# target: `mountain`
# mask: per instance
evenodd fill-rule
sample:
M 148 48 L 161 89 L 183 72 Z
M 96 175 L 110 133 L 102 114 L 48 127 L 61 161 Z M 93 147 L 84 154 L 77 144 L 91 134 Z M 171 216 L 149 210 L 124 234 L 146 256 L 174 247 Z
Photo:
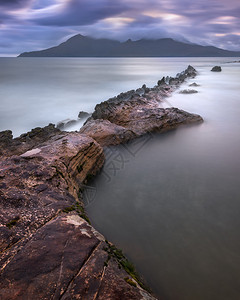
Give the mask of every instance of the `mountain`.
M 105 39 L 96 39 L 78 34 L 72 37 L 65 42 L 55 47 L 54 47 L 39 51 L 27 52 L 20 54 L 19 57 L 229 57 L 236 57 L 240 56 L 240 52 L 230 51 L 211 46 L 203 46 L 195 44 L 190 44 L 177 41 L 170 38 L 166 38 L 155 40 L 151 40 L 143 39 L 135 41 L 130 40 L 130 39 L 125 42 L 120 42 L 115 40 Z

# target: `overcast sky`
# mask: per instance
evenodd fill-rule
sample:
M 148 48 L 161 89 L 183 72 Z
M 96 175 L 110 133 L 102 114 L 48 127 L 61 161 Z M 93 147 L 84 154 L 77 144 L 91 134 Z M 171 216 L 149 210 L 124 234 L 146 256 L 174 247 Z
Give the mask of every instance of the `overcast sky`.
M 187 41 L 204 45 L 212 45 L 226 49 L 240 51 L 240 0 L 235 0 L 0 0 L 0 56 L 11 55 L 27 51 L 38 50 L 57 45 L 72 36 L 79 33 L 95 37 L 104 37 L 117 39 L 123 41 L 129 38 L 134 40 L 142 38 L 154 38 L 171 37 L 183 41 Z

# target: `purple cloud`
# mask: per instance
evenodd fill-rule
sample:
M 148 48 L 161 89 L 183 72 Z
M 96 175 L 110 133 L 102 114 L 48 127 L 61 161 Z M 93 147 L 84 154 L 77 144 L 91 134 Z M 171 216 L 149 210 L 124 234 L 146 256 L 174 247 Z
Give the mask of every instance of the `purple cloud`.
M 16 53 L 44 48 L 56 45 L 72 35 L 79 33 L 96 37 L 107 37 L 121 40 L 147 38 L 154 38 L 171 37 L 180 40 L 186 40 L 201 44 L 212 44 L 216 46 L 232 50 L 240 50 L 240 23 L 239 19 L 240 11 L 240 3 L 235 0 L 203 0 L 199 1 L 185 0 L 115 0 L 35 0 L 0 0 L 0 42 L 0 53 L 6 53 L 6 45 L 10 53 Z

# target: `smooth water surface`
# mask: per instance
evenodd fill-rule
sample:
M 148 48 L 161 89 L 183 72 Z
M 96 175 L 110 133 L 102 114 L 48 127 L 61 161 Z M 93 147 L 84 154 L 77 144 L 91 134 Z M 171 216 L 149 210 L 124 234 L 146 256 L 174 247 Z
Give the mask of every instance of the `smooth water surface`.
M 204 124 L 186 127 L 160 135 L 148 136 L 126 145 L 112 148 L 107 151 L 107 162 L 102 172 L 92 184 L 95 193 L 85 195 L 85 201 L 91 202 L 87 205 L 87 211 L 94 226 L 110 240 L 123 250 L 145 278 L 157 296 L 171 300 L 240 300 L 240 129 L 240 64 L 224 64 L 222 73 L 212 73 L 207 65 L 202 64 L 198 66 L 199 76 L 185 84 L 185 88 L 194 81 L 200 85 L 198 94 L 186 95 L 176 93 L 167 101 L 173 106 L 200 114 L 204 119 Z
M 192 95 L 182 95 L 177 92 L 161 105 L 166 106 L 175 106 L 202 115 L 204 124 L 186 127 L 161 135 L 147 136 L 130 144 L 107 150 L 107 159 L 104 169 L 87 192 L 87 211 L 95 227 L 125 252 L 158 296 L 170 300 L 240 300 L 240 133 L 240 67 L 238 63 L 224 64 L 237 59 L 229 58 L 57 58 L 0 58 L 0 130 L 11 129 L 16 136 L 34 127 L 46 125 L 50 122 L 56 123 L 67 118 L 76 119 L 80 110 L 92 112 L 96 104 L 121 92 L 137 88 L 144 84 L 152 88 L 162 76 L 174 76 L 191 64 L 198 70 L 199 76 L 194 80 L 202 86 L 197 88 L 200 93 Z M 209 72 L 213 65 L 222 64 L 223 71 L 219 73 Z
M 220 61 L 226 61 L 233 60 L 233 58 L 217 58 L 213 59 L 205 58 L 198 59 L 190 58 L 189 59 L 183 58 L 0 58 L 0 130 L 11 129 L 15 137 L 38 126 L 44 126 L 51 122 L 55 124 L 65 119 L 76 119 L 79 111 L 93 112 L 95 105 L 122 92 L 140 87 L 145 83 L 150 87 L 154 86 L 161 77 L 167 75 L 174 76 L 186 68 L 190 62 L 195 66 L 203 65 L 207 65 L 211 66 Z

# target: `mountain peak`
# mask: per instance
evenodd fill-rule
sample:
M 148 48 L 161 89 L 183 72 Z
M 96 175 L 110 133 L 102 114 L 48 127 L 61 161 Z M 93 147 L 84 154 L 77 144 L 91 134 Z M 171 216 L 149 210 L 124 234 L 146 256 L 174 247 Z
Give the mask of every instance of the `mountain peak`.
M 109 39 L 99 39 L 81 35 L 82 34 L 77 34 L 58 46 L 43 50 L 23 53 L 18 56 L 24 57 L 225 57 L 229 56 L 236 57 L 240 56 L 240 52 L 229 51 L 214 47 L 209 47 L 177 41 L 171 38 L 153 39 L 143 39 L 136 41 L 129 39 L 125 42 L 122 43 L 118 41 Z

